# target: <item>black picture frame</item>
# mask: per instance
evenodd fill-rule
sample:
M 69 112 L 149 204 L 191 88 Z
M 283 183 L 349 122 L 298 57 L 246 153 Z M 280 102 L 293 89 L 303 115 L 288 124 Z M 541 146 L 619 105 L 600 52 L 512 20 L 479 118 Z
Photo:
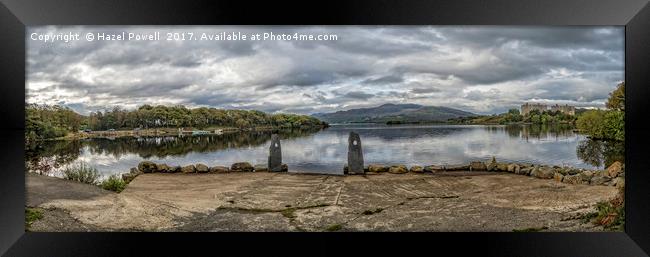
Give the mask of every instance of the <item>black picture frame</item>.
M 650 71 L 650 8 L 647 0 L 616 1 L 555 0 L 441 1 L 387 1 L 383 0 L 279 2 L 219 1 L 138 1 L 66 0 L 59 1 L 3 0 L 0 6 L 0 127 L 1 149 L 0 162 L 4 168 L 0 173 L 0 252 L 7 256 L 57 256 L 192 255 L 204 251 L 212 255 L 289 255 L 337 255 L 357 251 L 366 255 L 378 253 L 387 254 L 393 251 L 403 255 L 419 253 L 453 255 L 491 256 L 647 256 L 650 251 L 650 162 L 646 149 L 650 142 L 646 133 L 650 127 L 644 123 L 649 105 Z M 626 232 L 552 233 L 179 233 L 55 233 L 25 232 L 24 223 L 25 188 L 24 161 L 25 26 L 46 25 L 191 25 L 367 25 L 371 24 L 394 25 L 608 25 L 625 26 L 626 135 Z

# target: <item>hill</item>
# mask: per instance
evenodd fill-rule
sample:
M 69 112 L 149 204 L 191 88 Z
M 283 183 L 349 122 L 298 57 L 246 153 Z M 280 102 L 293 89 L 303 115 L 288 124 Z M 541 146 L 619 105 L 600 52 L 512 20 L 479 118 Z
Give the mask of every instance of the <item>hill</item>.
M 471 116 L 476 116 L 476 114 L 452 108 L 436 106 L 425 106 L 414 104 L 386 104 L 376 107 L 352 109 L 344 111 L 339 111 L 332 113 L 317 113 L 312 116 L 329 123 L 349 123 L 368 122 L 375 123 L 400 122 L 404 123 L 411 122 L 442 121 L 447 121 L 448 119 Z

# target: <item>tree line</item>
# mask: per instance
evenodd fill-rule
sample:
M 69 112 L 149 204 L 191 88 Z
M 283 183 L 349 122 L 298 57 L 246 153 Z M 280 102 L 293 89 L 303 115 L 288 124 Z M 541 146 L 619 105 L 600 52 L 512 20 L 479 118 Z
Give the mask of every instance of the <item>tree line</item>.
M 270 114 L 255 110 L 231 110 L 203 107 L 190 109 L 184 106 L 159 106 L 144 105 L 134 110 L 128 110 L 118 107 L 109 110 L 92 112 L 87 116 L 81 115 L 66 107 L 29 104 L 26 108 L 26 137 L 28 141 L 42 139 L 61 137 L 71 132 L 75 132 L 81 129 L 101 130 L 116 129 L 114 130 L 141 128 L 174 128 L 189 127 L 201 129 L 212 127 L 250 128 L 264 126 L 282 128 L 291 128 L 325 126 L 328 124 L 310 116 L 291 114 Z

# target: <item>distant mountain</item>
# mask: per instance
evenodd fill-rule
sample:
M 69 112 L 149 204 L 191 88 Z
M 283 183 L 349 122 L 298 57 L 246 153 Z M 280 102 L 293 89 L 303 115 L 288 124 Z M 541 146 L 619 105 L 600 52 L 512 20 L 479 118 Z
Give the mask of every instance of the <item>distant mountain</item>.
M 445 121 L 451 118 L 455 118 L 471 116 L 477 116 L 476 114 L 452 108 L 436 106 L 425 106 L 414 104 L 385 104 L 377 107 L 353 109 L 331 113 L 317 113 L 312 116 L 329 123 L 344 123 L 365 122 L 384 123 L 390 121 L 410 122 L 427 121 Z

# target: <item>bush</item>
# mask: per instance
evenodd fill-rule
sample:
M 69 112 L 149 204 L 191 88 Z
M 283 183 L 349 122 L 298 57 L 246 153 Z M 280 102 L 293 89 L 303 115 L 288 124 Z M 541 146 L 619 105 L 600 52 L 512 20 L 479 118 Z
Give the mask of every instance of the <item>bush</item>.
M 604 116 L 604 127 L 605 133 L 608 138 L 620 141 L 624 141 L 625 137 L 625 127 L 624 129 L 625 123 L 624 118 L 625 114 L 621 111 L 608 111 Z
M 74 165 L 69 166 L 63 170 L 63 178 L 69 180 L 76 181 L 88 184 L 96 185 L 99 178 L 99 173 L 96 168 L 92 167 L 86 163 L 81 162 Z
M 611 139 L 620 141 L 624 141 L 625 136 L 625 132 L 624 128 L 625 124 L 624 119 L 624 112 L 620 111 L 615 111 L 589 110 L 580 115 L 576 122 L 577 127 L 595 139 Z
M 105 180 L 101 183 L 101 187 L 106 190 L 114 191 L 119 193 L 120 192 L 124 190 L 126 186 L 126 182 L 116 175 L 111 175 Z
M 576 124 L 577 128 L 583 131 L 592 137 L 597 139 L 601 139 L 605 138 L 604 115 L 604 111 L 598 110 L 590 110 L 585 112 L 577 119 Z

